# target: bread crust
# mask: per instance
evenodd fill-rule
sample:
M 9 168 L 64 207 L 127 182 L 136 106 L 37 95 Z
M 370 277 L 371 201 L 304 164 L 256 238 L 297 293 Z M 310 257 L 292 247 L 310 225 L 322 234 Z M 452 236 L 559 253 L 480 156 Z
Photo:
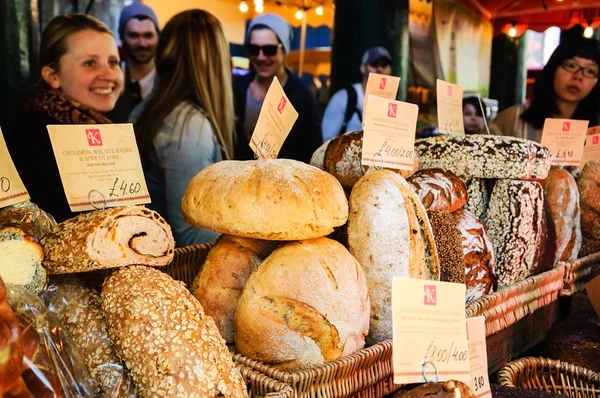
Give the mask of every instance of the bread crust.
M 589 161 L 584 166 L 577 183 L 579 189 L 580 199 L 581 223 L 581 228 L 583 240 L 583 246 L 581 250 L 581 255 L 587 255 L 600 250 L 600 161 Z
M 467 204 L 468 197 L 467 190 L 465 183 L 458 177 L 454 173 L 440 169 L 424 169 L 418 171 L 410 177 L 407 180 L 419 197 L 426 210 L 445 210 L 451 212 L 458 210 Z
M 7 226 L 5 227 L 0 227 L 0 275 L 6 284 L 18 285 L 22 286 L 30 292 L 34 294 L 39 294 L 43 289 L 47 280 L 47 273 L 45 269 L 42 265 L 44 258 L 44 252 L 42 247 L 36 239 L 19 228 Z M 26 281 L 21 281 L 22 276 L 15 275 L 15 271 L 22 272 L 27 268 L 25 267 L 30 267 Z

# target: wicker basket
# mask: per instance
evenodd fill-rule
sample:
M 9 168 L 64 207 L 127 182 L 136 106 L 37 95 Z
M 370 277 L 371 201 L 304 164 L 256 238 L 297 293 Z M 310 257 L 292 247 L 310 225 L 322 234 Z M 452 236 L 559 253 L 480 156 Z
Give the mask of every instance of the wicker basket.
M 193 281 L 196 276 L 201 270 L 207 255 L 213 243 L 209 243 L 207 244 L 199 244 L 183 247 L 179 247 L 174 250 L 174 258 L 172 263 L 160 269 L 176 280 L 182 281 L 189 287 L 191 287 Z
M 341 397 L 352 397 L 371 398 L 382 397 L 397 390 L 400 386 L 393 383 L 392 358 L 392 340 L 390 339 L 361 350 L 341 359 L 305 371 L 291 372 L 280 370 L 274 367 L 248 358 L 240 354 L 233 355 L 234 361 L 249 367 L 276 380 L 289 385 L 294 393 L 293 397 L 326 397 L 330 398 Z
M 293 398 L 293 392 L 290 386 L 272 379 L 267 376 L 240 364 L 236 364 L 236 365 L 247 384 L 249 396 L 251 398 L 260 398 L 264 397 L 271 398 Z
M 595 398 L 600 397 L 600 375 L 589 369 L 556 360 L 541 358 L 526 357 L 514 361 L 504 366 L 498 373 L 498 381 L 500 385 L 530 389 L 536 389 L 572 397 L 583 398 Z
M 574 294 L 585 290 L 585 284 L 590 280 L 593 270 L 600 262 L 600 253 L 594 253 L 576 260 L 562 263 L 566 269 L 564 280 L 564 286 L 561 292 L 560 291 L 561 296 L 570 296 Z

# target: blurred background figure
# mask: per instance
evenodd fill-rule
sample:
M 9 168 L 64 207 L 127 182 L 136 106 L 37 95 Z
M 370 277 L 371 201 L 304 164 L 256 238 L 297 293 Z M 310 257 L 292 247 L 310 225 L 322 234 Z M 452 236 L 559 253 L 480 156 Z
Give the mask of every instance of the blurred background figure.
M 484 118 L 479 101 L 478 97 L 467 97 L 463 99 L 462 105 L 463 113 L 463 118 L 465 134 L 475 134 L 480 133 L 484 126 Z

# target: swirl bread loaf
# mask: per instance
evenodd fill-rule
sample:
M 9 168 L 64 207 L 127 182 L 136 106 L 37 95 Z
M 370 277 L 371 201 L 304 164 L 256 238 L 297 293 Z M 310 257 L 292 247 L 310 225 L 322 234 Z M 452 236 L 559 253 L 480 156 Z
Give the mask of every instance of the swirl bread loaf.
M 410 177 L 407 180 L 419 197 L 421 201 L 427 210 L 445 210 L 449 212 L 453 212 L 465 206 L 468 200 L 467 189 L 463 181 L 453 173 L 439 169 L 424 169 L 416 172 Z
M 588 161 L 583 168 L 577 183 L 579 189 L 580 199 L 581 221 L 581 226 L 583 241 L 581 255 L 583 256 L 600 251 L 600 161 Z
M 363 347 L 369 324 L 369 297 L 364 273 L 359 263 L 341 244 L 326 237 L 284 244 L 274 251 L 249 278 L 239 302 L 235 320 L 235 342 L 240 353 L 251 358 L 278 366 L 283 369 L 295 370 L 312 367 L 350 354 Z
M 132 266 L 119 269 L 106 279 L 102 291 L 102 306 L 109 325 L 109 334 L 119 356 L 127 365 L 142 397 L 247 397 L 246 389 L 239 370 L 235 368 L 230 354 L 212 319 L 205 314 L 201 306 L 182 283 L 174 280 L 164 273 L 152 268 L 141 266 Z
M 556 231 L 556 242 L 557 246 L 556 257 L 557 261 L 567 261 L 576 259 L 580 250 L 582 242 L 580 219 L 579 194 L 577 184 L 572 174 L 563 169 L 557 168 L 552 168 L 543 184 L 545 193 L 549 206 Z
M 234 319 L 238 303 L 244 287 L 250 275 L 279 244 L 278 242 L 238 237 L 227 235 L 221 235 L 208 254 L 201 271 L 194 279 L 191 290 L 202 306 L 208 316 L 212 317 L 226 343 L 234 343 Z
M 438 256 L 430 224 L 424 207 L 407 182 L 397 173 L 387 170 L 376 170 L 368 173 L 356 183 L 350 197 L 350 214 L 348 224 L 348 246 L 350 251 L 357 259 L 364 269 L 367 279 L 371 304 L 371 319 L 367 343 L 372 344 L 392 337 L 391 289 L 393 276 L 439 280 L 440 270 Z
M 207 228 L 222 233 L 250 238 L 274 240 L 300 240 L 325 236 L 332 232 L 334 227 L 342 225 L 347 221 L 348 211 L 347 199 L 339 182 L 332 176 L 317 168 L 298 161 L 286 159 L 269 159 L 253 161 L 224 161 L 215 163 L 204 169 L 193 178 L 188 185 L 182 199 L 182 213 L 190 224 L 200 228 Z

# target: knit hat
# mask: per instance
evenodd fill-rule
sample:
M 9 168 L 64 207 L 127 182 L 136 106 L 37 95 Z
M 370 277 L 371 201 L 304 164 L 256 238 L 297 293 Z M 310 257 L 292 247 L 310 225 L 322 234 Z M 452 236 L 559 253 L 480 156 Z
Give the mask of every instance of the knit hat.
M 391 62 L 392 59 L 388 50 L 380 46 L 375 46 L 377 47 L 372 47 L 367 50 L 364 54 L 362 60 L 362 64 L 369 64 L 381 58 L 384 58 Z
M 282 45 L 285 53 L 288 54 L 290 50 L 290 43 L 293 36 L 293 31 L 287 21 L 278 15 L 271 13 L 264 13 L 254 18 L 249 24 L 246 36 L 246 43 L 248 43 L 250 39 L 250 34 L 253 28 L 257 26 L 262 25 L 273 31 Z
M 119 20 L 119 34 L 121 38 L 123 37 L 124 29 L 127 23 L 131 18 L 141 16 L 147 17 L 149 19 L 153 22 L 158 32 L 159 30 L 159 26 L 158 19 L 153 9 L 137 0 L 134 0 L 131 4 L 125 7 L 121 12 Z

